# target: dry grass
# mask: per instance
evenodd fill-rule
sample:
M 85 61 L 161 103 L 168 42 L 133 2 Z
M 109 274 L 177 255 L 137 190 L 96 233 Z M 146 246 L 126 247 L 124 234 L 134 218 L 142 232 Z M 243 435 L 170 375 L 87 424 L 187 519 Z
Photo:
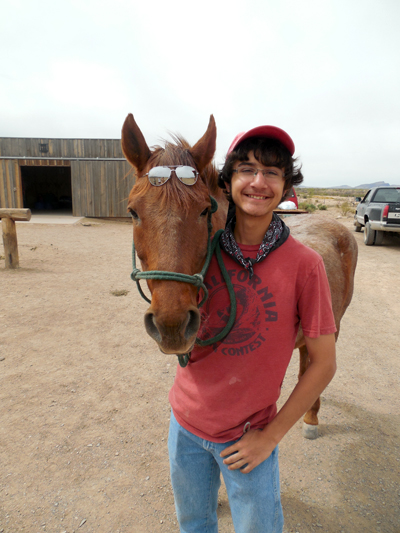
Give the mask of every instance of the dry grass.
M 355 198 L 359 196 L 363 197 L 366 191 L 359 189 L 329 189 L 301 188 L 296 190 L 299 204 L 299 208 L 305 209 L 311 213 L 313 212 L 328 211 L 330 216 L 335 217 L 343 217 L 347 218 L 353 216 L 358 203 Z

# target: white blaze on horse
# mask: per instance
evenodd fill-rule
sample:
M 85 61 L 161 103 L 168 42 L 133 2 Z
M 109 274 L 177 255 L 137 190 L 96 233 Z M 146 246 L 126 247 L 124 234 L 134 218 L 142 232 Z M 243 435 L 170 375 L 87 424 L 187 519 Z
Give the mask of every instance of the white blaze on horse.
M 223 192 L 218 186 L 218 173 L 212 162 L 216 147 L 216 125 L 212 115 L 204 136 L 192 147 L 182 138 L 176 137 L 174 143 L 166 142 L 164 147 L 149 148 L 131 113 L 126 119 L 122 129 L 122 149 L 127 159 L 135 169 L 137 178 L 129 196 L 128 207 L 133 219 L 133 235 L 135 247 L 143 272 L 151 271 L 147 284 L 151 294 L 151 302 L 144 319 L 147 333 L 156 341 L 161 351 L 168 354 L 186 354 L 193 348 L 200 325 L 200 314 L 198 308 L 198 297 L 199 285 L 193 281 L 202 270 L 206 259 L 210 238 L 225 225 L 228 203 Z M 335 221 L 312 215 L 287 218 L 292 236 L 318 252 L 323 258 L 331 290 L 333 310 L 338 334 L 341 320 L 352 298 L 358 247 L 353 235 L 342 225 Z M 304 435 L 309 438 L 317 437 L 319 399 L 304 416 L 305 428 Z M 310 363 L 301 326 L 294 346 L 300 350 L 300 377 Z M 150 173 L 151 169 L 163 166 L 182 167 L 177 174 L 178 179 L 169 179 L 164 174 Z M 195 170 L 193 174 L 188 173 L 187 166 Z M 215 213 L 214 198 L 219 205 Z M 171 275 L 153 275 L 165 272 Z

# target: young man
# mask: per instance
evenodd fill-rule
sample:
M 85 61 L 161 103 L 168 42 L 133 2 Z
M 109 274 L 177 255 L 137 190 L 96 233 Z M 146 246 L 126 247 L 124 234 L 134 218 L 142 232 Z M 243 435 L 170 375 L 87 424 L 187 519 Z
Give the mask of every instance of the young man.
M 330 291 L 322 259 L 317 253 L 292 238 L 287 227 L 273 211 L 281 201 L 286 191 L 303 180 L 300 170 L 295 166 L 293 141 L 284 130 L 270 126 L 260 126 L 237 136 L 229 148 L 225 164 L 219 176 L 220 185 L 226 192 L 232 207 L 225 232 L 220 238 L 224 263 L 232 280 L 237 300 L 236 322 L 227 338 L 214 345 L 194 348 L 188 366 L 177 370 L 176 378 L 169 397 L 172 409 L 169 443 L 171 476 L 181 533 L 214 533 L 218 532 L 217 515 L 217 500 L 221 472 L 226 486 L 236 533 L 273 533 L 282 531 L 283 519 L 280 497 L 277 445 L 293 425 L 311 406 L 331 380 L 335 372 L 335 324 L 331 307 Z M 202 324 L 198 336 L 203 339 L 212 337 L 224 327 L 229 316 L 229 297 L 216 260 L 213 258 L 205 282 L 210 294 L 202 310 Z M 284 376 L 292 354 L 300 322 L 303 330 L 311 364 L 279 412 L 276 406 Z

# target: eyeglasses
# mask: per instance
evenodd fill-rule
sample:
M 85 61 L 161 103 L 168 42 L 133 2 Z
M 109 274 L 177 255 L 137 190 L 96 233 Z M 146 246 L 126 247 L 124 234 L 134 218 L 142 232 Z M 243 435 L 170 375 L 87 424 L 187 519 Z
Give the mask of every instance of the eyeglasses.
M 256 177 L 260 171 L 265 179 L 270 182 L 279 181 L 283 178 L 277 172 L 276 170 L 270 169 L 259 169 L 252 167 L 242 167 L 244 168 L 234 169 L 232 171 L 238 173 L 239 177 L 246 178 Z
M 156 186 L 161 186 L 165 184 L 170 178 L 173 171 L 174 171 L 177 178 L 184 184 L 190 186 L 194 185 L 197 181 L 199 173 L 197 170 L 192 167 L 188 166 L 176 165 L 172 165 L 168 166 L 162 166 L 154 167 L 146 174 L 140 177 L 147 176 L 149 181 L 151 185 Z

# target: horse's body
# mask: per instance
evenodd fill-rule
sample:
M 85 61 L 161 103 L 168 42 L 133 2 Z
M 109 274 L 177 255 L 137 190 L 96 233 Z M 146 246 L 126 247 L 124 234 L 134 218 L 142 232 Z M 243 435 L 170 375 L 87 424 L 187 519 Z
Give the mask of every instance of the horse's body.
M 143 270 L 167 271 L 193 275 L 200 272 L 205 260 L 207 244 L 207 215 L 211 205 L 210 195 L 219 203 L 218 211 L 212 215 L 213 232 L 224 227 L 228 205 L 222 191 L 217 184 L 217 171 L 211 164 L 216 144 L 216 128 L 212 115 L 206 133 L 192 148 L 183 139 L 176 139 L 176 143 L 166 143 L 164 148 L 157 147 L 151 152 L 132 115 L 128 115 L 122 130 L 122 145 L 125 156 L 136 170 L 137 180 L 129 195 L 128 208 L 134 218 L 134 242 Z M 311 215 L 290 218 L 288 224 L 294 237 L 317 251 L 323 257 L 331 289 L 333 308 L 338 332 L 341 319 L 352 298 L 355 266 L 357 259 L 357 245 L 351 233 L 339 223 Z M 165 353 L 184 354 L 193 347 L 200 324 L 200 316 L 197 306 L 197 288 L 189 284 L 175 281 L 147 280 L 152 297 L 150 306 L 145 315 L 145 326 L 148 333 Z M 197 169 L 201 176 L 193 187 L 185 185 L 174 178 L 159 187 L 152 186 L 144 176 L 153 166 L 188 165 Z M 319 399 L 304 418 L 308 428 L 308 437 L 312 438 L 317 435 Z M 301 328 L 295 346 L 300 349 L 300 376 L 304 373 L 308 364 L 308 355 Z

